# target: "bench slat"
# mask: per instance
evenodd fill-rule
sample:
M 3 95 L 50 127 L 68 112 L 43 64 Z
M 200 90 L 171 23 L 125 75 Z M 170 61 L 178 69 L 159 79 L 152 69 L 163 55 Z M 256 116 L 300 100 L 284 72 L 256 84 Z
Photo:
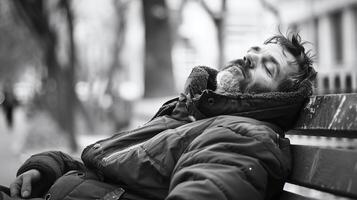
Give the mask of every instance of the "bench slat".
M 306 130 L 310 133 L 326 130 L 332 130 L 336 133 L 345 133 L 354 135 L 353 137 L 357 137 L 357 125 L 356 121 L 357 115 L 357 94 L 332 94 L 334 95 L 315 96 L 311 97 L 309 102 L 306 105 L 300 114 L 300 116 L 295 126 L 294 130 Z
M 319 148 L 319 147 L 296 145 L 292 145 L 293 169 L 288 182 L 306 187 L 328 192 L 338 195 L 349 197 L 357 198 L 357 151 L 337 149 Z
M 301 130 L 288 130 L 290 131 L 286 132 L 286 135 L 297 135 L 316 136 L 331 137 L 344 138 L 348 138 L 353 139 L 357 138 L 357 132 L 355 131 L 349 131 L 343 130 L 345 131 L 337 130 L 327 130 L 317 129 L 307 130 L 303 130 L 299 129 Z
M 317 199 L 302 196 L 297 194 L 292 193 L 285 191 L 283 191 L 283 192 L 280 196 L 279 200 L 315 200 Z

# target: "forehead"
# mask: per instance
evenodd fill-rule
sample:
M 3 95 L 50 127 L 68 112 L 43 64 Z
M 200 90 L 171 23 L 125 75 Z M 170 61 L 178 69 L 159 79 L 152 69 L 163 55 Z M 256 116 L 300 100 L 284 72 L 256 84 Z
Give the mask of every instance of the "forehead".
M 285 65 L 295 61 L 295 60 L 294 56 L 280 45 L 275 43 L 267 43 L 269 44 L 265 44 L 260 47 L 263 54 L 270 55 L 268 56 L 273 56 L 281 65 Z

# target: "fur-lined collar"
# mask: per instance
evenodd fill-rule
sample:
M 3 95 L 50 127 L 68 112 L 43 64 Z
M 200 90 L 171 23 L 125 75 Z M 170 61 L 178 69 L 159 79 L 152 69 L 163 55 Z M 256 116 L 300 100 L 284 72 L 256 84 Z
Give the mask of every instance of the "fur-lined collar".
M 181 97 L 181 101 L 185 101 L 188 114 L 196 119 L 201 119 L 221 115 L 233 115 L 253 118 L 255 119 L 272 123 L 280 127 L 285 131 L 291 129 L 296 120 L 301 108 L 305 102 L 312 93 L 312 87 L 309 82 L 303 83 L 297 91 L 291 92 L 273 92 L 254 94 L 249 94 L 245 93 L 234 95 L 227 95 L 219 94 L 214 91 L 216 87 L 216 80 L 217 70 L 204 66 L 200 66 L 194 68 L 186 82 L 185 87 L 185 94 Z

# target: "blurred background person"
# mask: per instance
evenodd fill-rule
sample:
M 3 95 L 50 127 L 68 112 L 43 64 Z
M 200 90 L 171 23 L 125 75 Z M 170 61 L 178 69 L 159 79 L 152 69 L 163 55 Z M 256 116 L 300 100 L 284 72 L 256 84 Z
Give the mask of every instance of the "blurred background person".
M 14 113 L 15 108 L 17 107 L 19 103 L 15 95 L 14 96 L 12 85 L 8 84 L 5 84 L 5 85 L 2 92 L 3 92 L 3 100 L 1 104 L 4 113 L 8 128 L 10 128 L 11 129 L 13 127 Z

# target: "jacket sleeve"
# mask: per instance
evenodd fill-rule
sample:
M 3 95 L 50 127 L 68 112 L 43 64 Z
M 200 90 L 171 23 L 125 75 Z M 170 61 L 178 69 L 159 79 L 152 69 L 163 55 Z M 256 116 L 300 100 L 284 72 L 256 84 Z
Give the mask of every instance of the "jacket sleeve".
M 49 151 L 33 155 L 28 159 L 25 162 L 19 169 L 17 173 L 17 176 L 31 169 L 36 169 L 40 171 L 41 175 L 41 179 L 37 184 L 36 182 L 36 187 L 33 187 L 33 193 L 32 191 L 33 196 L 42 196 L 50 187 L 57 179 L 67 172 L 73 170 L 79 170 L 84 169 L 84 165 L 70 156 L 62 152 L 58 151 Z
M 256 128 L 253 130 L 246 130 L 241 131 L 223 127 L 210 130 L 199 137 L 205 137 L 205 139 L 200 138 L 196 139 L 186 153 L 181 156 L 173 173 L 170 185 L 169 194 L 167 198 L 170 200 L 175 199 L 184 200 L 188 199 L 203 200 L 222 200 L 226 199 L 245 200 L 255 199 L 256 200 L 263 200 L 268 196 L 269 190 L 276 191 L 281 191 L 285 176 L 281 161 L 276 155 L 274 151 L 278 151 L 277 146 L 271 140 L 260 135 L 266 132 L 272 132 L 272 130 Z M 254 137 L 255 133 L 260 136 Z M 272 181 L 276 178 L 276 182 Z M 236 131 L 240 132 L 238 135 Z

